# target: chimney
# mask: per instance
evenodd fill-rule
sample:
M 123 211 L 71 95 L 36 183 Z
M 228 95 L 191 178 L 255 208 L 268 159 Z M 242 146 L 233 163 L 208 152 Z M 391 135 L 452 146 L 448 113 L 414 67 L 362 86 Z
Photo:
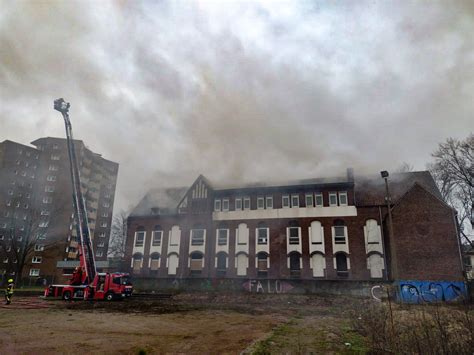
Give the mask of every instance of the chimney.
M 350 182 L 354 182 L 354 169 L 352 168 L 347 168 L 347 180 Z

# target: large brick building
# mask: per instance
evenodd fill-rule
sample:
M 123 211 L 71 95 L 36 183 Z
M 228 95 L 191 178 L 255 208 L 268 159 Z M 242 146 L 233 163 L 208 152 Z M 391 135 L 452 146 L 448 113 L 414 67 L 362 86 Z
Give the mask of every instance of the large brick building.
M 139 277 L 166 279 L 211 278 L 334 280 L 386 280 L 463 281 L 461 257 L 454 213 L 443 201 L 429 171 L 394 174 L 388 179 L 391 194 L 394 236 L 389 235 L 385 187 L 382 177 L 355 178 L 349 168 L 346 176 L 332 179 L 313 179 L 275 184 L 260 184 L 241 186 L 217 186 L 200 175 L 190 187 L 151 190 L 139 203 L 128 218 L 127 261 L 133 274 Z
M 66 139 L 46 137 L 38 139 L 32 142 L 33 147 L 6 140 L 0 144 L 0 275 L 10 275 L 14 272 L 19 258 L 26 257 L 22 277 L 29 278 L 32 284 L 41 278 L 57 281 L 71 272 L 78 256 L 76 230 L 73 226 L 74 220 L 72 201 L 72 189 Z M 118 168 L 118 164 L 105 159 L 88 149 L 81 140 L 74 140 L 76 153 L 80 167 L 82 187 L 86 202 L 96 258 L 99 262 L 107 260 L 107 250 L 111 227 L 113 206 Z

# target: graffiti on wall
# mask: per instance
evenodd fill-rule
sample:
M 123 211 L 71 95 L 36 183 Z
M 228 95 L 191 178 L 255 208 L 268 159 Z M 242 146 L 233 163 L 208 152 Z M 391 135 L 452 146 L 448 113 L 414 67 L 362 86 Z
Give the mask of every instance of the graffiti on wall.
M 441 281 L 437 282 L 433 281 L 399 281 L 399 291 L 401 301 L 405 303 L 424 303 L 450 301 L 458 301 L 464 299 L 467 295 L 466 286 L 464 282 L 455 282 Z
M 286 293 L 294 288 L 289 282 L 277 280 L 247 280 L 242 286 L 245 290 L 249 292 L 262 293 Z

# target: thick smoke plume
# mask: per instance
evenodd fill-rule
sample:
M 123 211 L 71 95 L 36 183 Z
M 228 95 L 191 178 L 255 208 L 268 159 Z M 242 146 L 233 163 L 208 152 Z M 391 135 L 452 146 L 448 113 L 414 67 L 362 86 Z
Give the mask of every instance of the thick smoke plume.
M 406 160 L 419 169 L 424 168 L 437 144 L 449 136 L 464 137 L 472 130 L 474 79 L 474 10 L 471 2 L 329 2 L 267 2 L 149 1 L 16 1 L 0 0 L 0 138 L 27 143 L 41 136 L 64 136 L 61 116 L 51 109 L 54 98 L 63 97 L 72 103 L 71 114 L 76 139 L 83 139 L 91 149 L 120 164 L 118 207 L 129 208 L 151 187 L 187 185 L 201 172 L 212 180 L 232 182 L 342 175 L 348 165 L 356 168 L 356 174 L 394 168 Z

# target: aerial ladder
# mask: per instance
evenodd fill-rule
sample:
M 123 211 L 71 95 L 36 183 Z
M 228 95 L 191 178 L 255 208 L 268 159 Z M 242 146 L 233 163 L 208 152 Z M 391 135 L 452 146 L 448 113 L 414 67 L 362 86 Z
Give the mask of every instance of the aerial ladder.
M 79 167 L 75 149 L 71 122 L 69 116 L 70 103 L 63 101 L 65 100 L 61 98 L 54 101 L 54 109 L 60 112 L 64 119 L 66 133 L 68 154 L 70 163 L 70 172 L 72 184 L 72 194 L 75 222 L 76 232 L 78 240 L 79 266 L 74 271 L 73 276 L 68 285 L 49 285 L 45 291 L 45 297 L 60 297 L 67 300 L 74 299 L 84 299 L 109 300 L 128 297 L 133 293 L 133 287 L 129 280 L 129 275 L 125 273 L 98 273 L 97 271 L 91 235 L 88 221 L 86 204 L 82 189 Z

